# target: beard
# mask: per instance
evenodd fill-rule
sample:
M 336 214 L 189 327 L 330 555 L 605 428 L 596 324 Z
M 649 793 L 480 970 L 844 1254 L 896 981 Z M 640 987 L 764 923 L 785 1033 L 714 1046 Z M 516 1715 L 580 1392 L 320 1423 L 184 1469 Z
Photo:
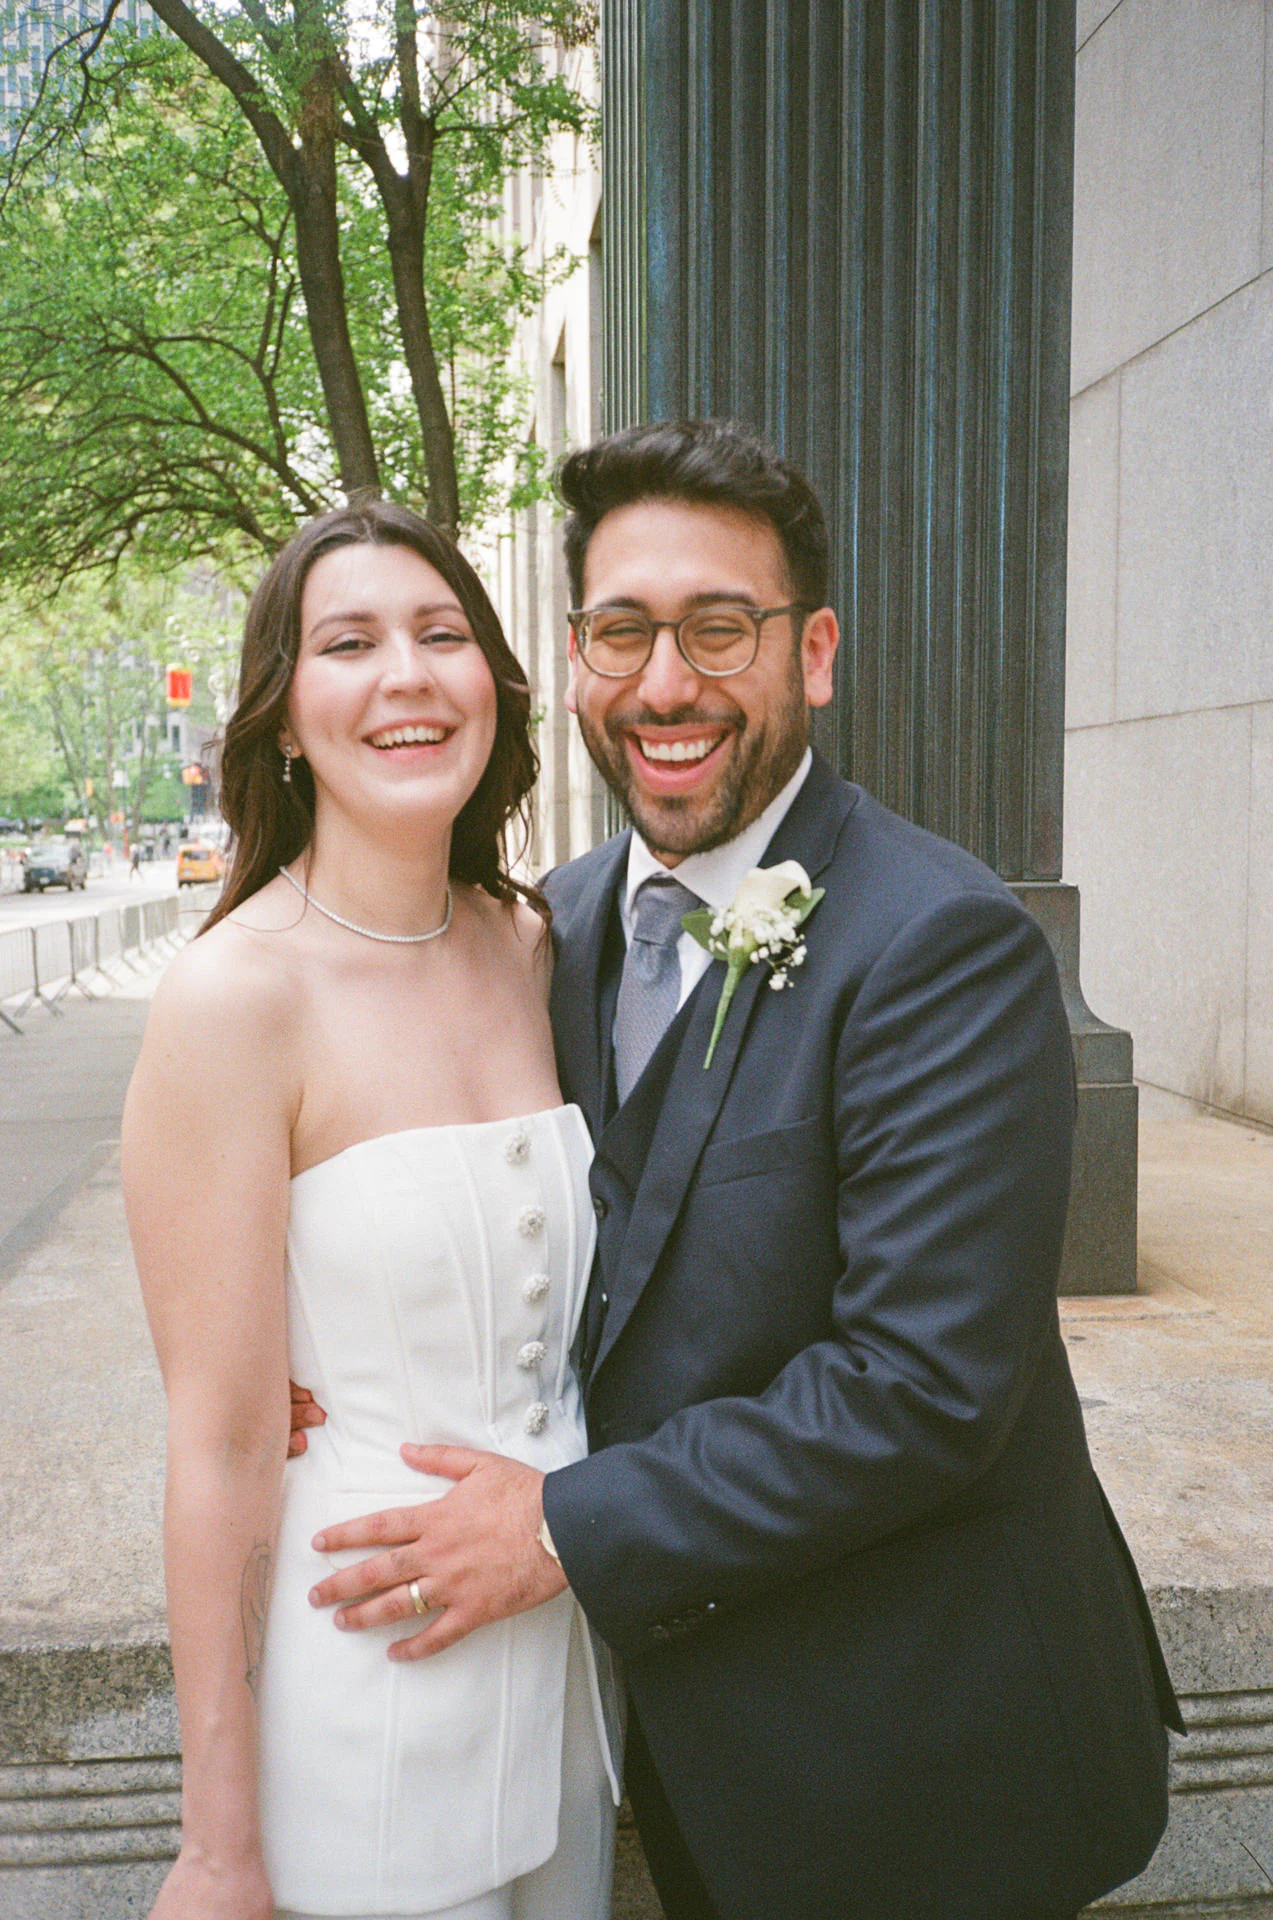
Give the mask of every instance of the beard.
M 793 775 L 808 744 L 808 714 L 800 649 L 796 644 L 780 702 L 762 720 L 750 722 L 733 702 L 726 711 L 709 711 L 692 706 L 658 714 L 635 705 L 627 709 L 612 709 L 599 727 L 591 722 L 581 707 L 577 717 L 586 748 L 602 777 L 651 851 L 680 858 L 730 842 L 758 817 Z M 625 737 L 628 728 L 691 725 L 727 726 L 734 734 L 734 746 L 713 785 L 703 793 L 654 798 L 641 788 L 631 764 Z

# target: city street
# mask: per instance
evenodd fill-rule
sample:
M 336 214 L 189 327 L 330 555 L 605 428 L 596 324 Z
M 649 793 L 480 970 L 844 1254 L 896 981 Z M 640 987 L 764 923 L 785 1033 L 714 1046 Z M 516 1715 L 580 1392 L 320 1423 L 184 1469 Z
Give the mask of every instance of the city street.
M 116 861 L 106 875 L 89 877 L 85 889 L 68 892 L 61 887 L 44 893 L 15 891 L 0 893 L 0 931 L 94 913 L 105 908 L 139 903 L 146 899 L 173 892 L 176 887 L 176 859 L 143 863 L 137 876 L 131 877 L 126 863 Z

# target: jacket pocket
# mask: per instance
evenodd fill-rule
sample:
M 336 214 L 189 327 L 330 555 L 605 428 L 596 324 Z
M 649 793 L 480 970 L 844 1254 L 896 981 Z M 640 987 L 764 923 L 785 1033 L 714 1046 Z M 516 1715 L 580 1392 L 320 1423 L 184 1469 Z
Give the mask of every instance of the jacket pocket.
M 816 1115 L 775 1129 L 710 1143 L 701 1156 L 696 1183 L 698 1190 L 805 1164 L 820 1168 L 829 1163 L 830 1147 L 823 1121 Z

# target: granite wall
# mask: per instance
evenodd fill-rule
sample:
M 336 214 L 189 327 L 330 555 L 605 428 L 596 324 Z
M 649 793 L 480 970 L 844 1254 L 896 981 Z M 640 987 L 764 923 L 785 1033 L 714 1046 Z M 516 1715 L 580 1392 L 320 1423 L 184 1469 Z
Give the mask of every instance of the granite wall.
M 1066 876 L 1083 890 L 1085 993 L 1098 1014 L 1134 1033 L 1138 1079 L 1217 1109 L 1273 1123 L 1273 88 L 1273 4 L 1258 0 L 1079 0 L 1067 703 Z

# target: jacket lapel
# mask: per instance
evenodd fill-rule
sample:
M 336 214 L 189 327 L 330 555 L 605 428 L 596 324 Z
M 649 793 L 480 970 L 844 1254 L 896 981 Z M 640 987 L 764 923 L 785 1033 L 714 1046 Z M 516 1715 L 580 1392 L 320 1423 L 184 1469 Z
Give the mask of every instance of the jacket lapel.
M 610 1037 L 616 981 L 608 978 L 607 947 L 614 926 L 617 892 L 626 868 L 629 834 L 617 837 L 603 867 L 574 910 L 553 925 L 556 950 L 550 996 L 550 1011 L 563 1090 L 582 1108 L 594 1140 L 600 1136 L 606 1117 L 611 1048 Z
M 599 1138 L 598 1148 L 637 1189 L 616 1272 L 607 1274 L 610 1307 L 590 1375 L 594 1378 L 628 1321 L 658 1261 L 727 1092 L 759 996 L 769 977 L 768 967 L 753 965 L 742 979 L 729 1010 L 710 1070 L 703 1065 L 726 972 L 722 962 L 713 963 L 664 1036 L 640 1085 Z M 800 791 L 761 859 L 767 867 L 785 859 L 799 860 L 815 883 L 831 861 L 843 822 L 856 803 L 861 789 L 842 781 L 817 753 Z

